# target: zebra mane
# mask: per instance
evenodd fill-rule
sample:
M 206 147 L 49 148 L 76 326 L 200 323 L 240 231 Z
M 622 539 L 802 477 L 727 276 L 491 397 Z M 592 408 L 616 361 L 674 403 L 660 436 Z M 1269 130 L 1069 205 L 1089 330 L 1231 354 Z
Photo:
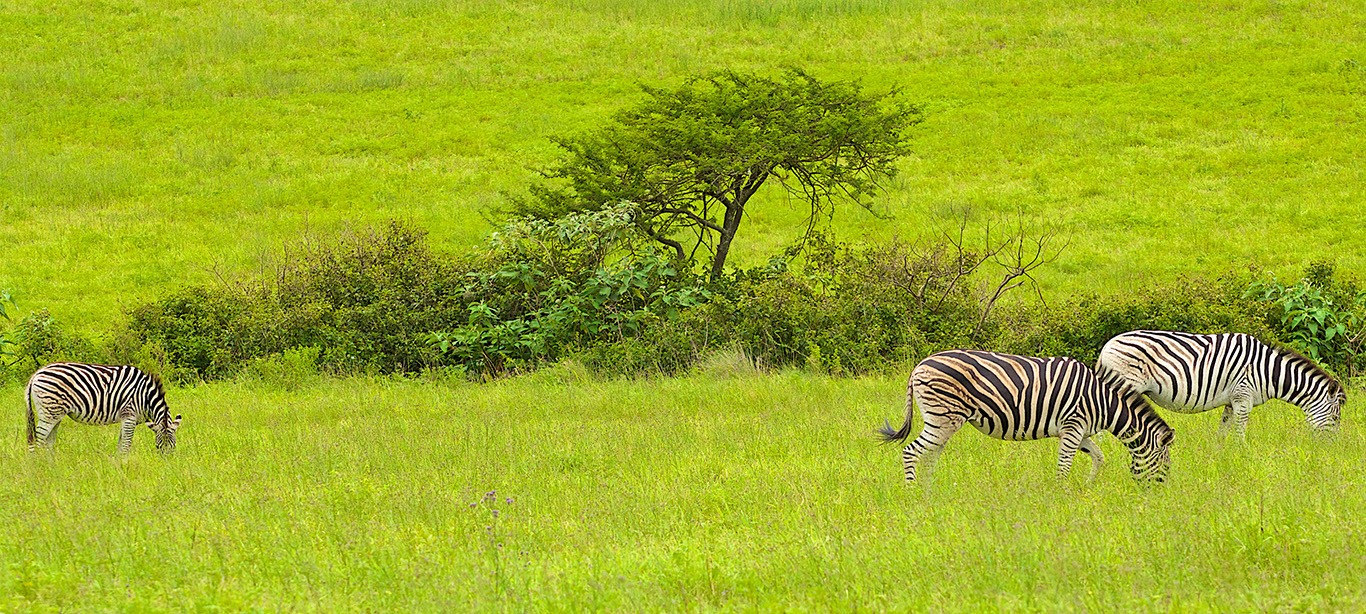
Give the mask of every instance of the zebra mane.
M 1283 343 L 1268 344 L 1277 352 L 1279 356 L 1286 359 L 1293 364 L 1303 367 L 1330 383 L 1334 393 L 1345 393 L 1345 387 L 1334 375 L 1300 352 Z
M 146 378 L 151 384 L 152 389 L 154 393 L 164 398 L 165 394 L 165 386 L 161 376 L 157 373 L 149 371 L 133 365 L 123 365 L 122 368 L 130 368 L 135 372 Z

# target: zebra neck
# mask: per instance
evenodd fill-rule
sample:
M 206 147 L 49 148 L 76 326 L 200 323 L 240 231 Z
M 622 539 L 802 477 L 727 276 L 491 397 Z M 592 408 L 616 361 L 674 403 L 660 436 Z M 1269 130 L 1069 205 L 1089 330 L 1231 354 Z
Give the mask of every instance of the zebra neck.
M 1138 437 L 1141 429 L 1139 417 L 1142 411 L 1147 409 L 1146 402 L 1142 396 L 1138 394 L 1127 395 L 1115 394 L 1112 405 L 1113 409 L 1109 412 L 1107 428 L 1115 437 L 1126 443 Z
M 1274 349 L 1268 348 L 1274 354 L 1269 360 L 1263 361 L 1267 372 L 1262 375 L 1263 384 L 1260 388 L 1264 390 L 1267 398 L 1278 399 L 1300 407 L 1313 400 L 1322 386 L 1316 385 L 1316 371 L 1301 363 L 1293 356 L 1277 353 Z

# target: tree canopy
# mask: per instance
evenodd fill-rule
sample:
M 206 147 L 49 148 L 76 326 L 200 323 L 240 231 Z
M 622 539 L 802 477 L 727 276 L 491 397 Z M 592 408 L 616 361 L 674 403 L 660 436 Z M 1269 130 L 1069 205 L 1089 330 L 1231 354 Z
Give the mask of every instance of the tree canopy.
M 898 91 L 868 95 L 857 81 L 822 81 L 794 67 L 776 78 L 725 70 L 691 78 L 675 89 L 644 87 L 645 100 L 616 114 L 606 126 L 578 135 L 553 139 L 568 154 L 560 163 L 540 172 L 550 183 L 531 187 L 530 197 L 514 202 L 515 213 L 551 218 L 569 213 L 603 209 L 626 200 L 638 206 L 634 227 L 690 262 L 703 247 L 711 256 L 711 276 L 719 277 L 751 197 L 771 179 L 809 204 L 812 221 L 842 200 L 867 206 L 880 181 L 896 174 L 895 161 L 909 151 L 910 129 L 924 119 L 919 107 L 895 100 Z

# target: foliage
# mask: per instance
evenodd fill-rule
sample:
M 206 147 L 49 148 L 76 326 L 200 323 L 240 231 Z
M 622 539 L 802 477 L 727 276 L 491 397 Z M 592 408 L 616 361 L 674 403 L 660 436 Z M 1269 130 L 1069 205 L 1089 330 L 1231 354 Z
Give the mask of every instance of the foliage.
M 633 339 L 656 322 L 678 319 L 684 311 L 707 300 L 711 293 L 686 269 L 653 245 L 638 245 L 628 226 L 636 207 L 629 202 L 598 211 L 575 214 L 552 221 L 529 218 L 516 218 L 491 236 L 482 260 L 464 275 L 463 299 L 467 302 L 468 315 L 462 327 L 430 332 L 424 339 L 437 356 L 476 371 L 498 372 L 564 356 L 568 351 Z
M 224 378 L 247 369 L 266 381 L 310 347 L 318 367 L 332 373 L 449 371 L 481 376 L 523 372 L 572 356 L 594 370 L 619 373 L 687 371 L 703 356 L 729 349 L 739 350 L 764 368 L 795 366 L 835 374 L 859 374 L 902 369 L 936 350 L 972 347 L 1023 354 L 1071 356 L 1090 363 L 1110 336 L 1136 329 L 1180 330 L 1200 333 L 1247 332 L 1267 341 L 1306 342 L 1289 326 L 1314 324 L 1336 346 L 1308 347 L 1305 352 L 1340 370 L 1355 360 L 1355 335 L 1335 330 L 1359 321 L 1354 314 L 1327 315 L 1320 326 L 1313 310 L 1284 312 L 1286 301 L 1357 295 L 1353 286 L 1330 281 L 1281 292 L 1276 304 L 1244 294 L 1255 271 L 1232 272 L 1213 280 L 1186 277 L 1112 296 L 1081 296 L 1052 304 L 1029 301 L 993 308 L 1015 278 L 1050 259 L 1000 259 L 1007 247 L 1030 243 L 1023 234 L 971 249 L 959 238 L 852 245 L 814 233 L 762 266 L 737 270 L 705 282 L 656 244 L 631 231 L 636 204 L 620 203 L 609 208 L 552 219 L 515 218 L 491 235 L 484 249 L 457 260 L 430 250 L 421 233 L 399 224 L 335 241 L 287 248 L 266 278 L 185 289 L 130 311 L 127 326 L 107 339 L 102 354 L 155 364 L 171 380 Z M 60 329 L 40 318 L 28 322 L 22 337 L 25 356 L 54 356 Z M 980 279 L 994 266 L 1006 272 L 1001 279 Z M 1047 236 L 1032 243 L 1042 253 Z
M 6 331 L 0 330 L 0 372 L 5 370 L 14 356 L 13 348 L 15 341 L 8 335 Z M 17 311 L 17 306 L 10 291 L 6 289 L 0 289 L 0 318 L 7 322 L 14 321 L 11 313 Z
M 321 348 L 320 365 L 335 372 L 380 371 L 417 371 L 430 362 L 421 334 L 464 320 L 465 307 L 461 301 L 458 268 L 428 247 L 424 233 L 402 223 L 392 223 L 383 229 L 349 234 L 334 242 L 310 244 L 306 242 L 287 246 L 265 277 L 186 288 L 129 311 L 128 332 L 143 344 L 154 343 L 164 349 L 171 363 L 187 369 L 194 377 L 212 379 L 231 376 L 248 361 L 304 347 Z
M 703 245 L 712 253 L 711 278 L 718 281 L 750 199 L 772 178 L 809 206 L 812 220 L 844 198 L 861 204 L 877 190 L 880 180 L 896 174 L 895 162 L 909 152 L 909 130 L 923 119 L 918 107 L 886 103 L 896 94 L 868 95 L 857 82 L 839 81 L 825 82 L 792 67 L 778 79 L 727 70 L 689 78 L 677 89 L 644 88 L 647 100 L 614 116 L 612 123 L 598 130 L 554 141 L 567 152 L 567 159 L 542 173 L 560 186 L 531 186 L 531 198 L 515 203 L 517 212 L 551 219 L 575 211 L 596 210 L 627 200 L 639 206 L 633 221 L 640 231 L 674 250 L 678 261 L 689 261 Z M 675 237 L 684 232 L 694 233 L 696 240 L 689 253 Z
M 99 350 L 91 339 L 82 334 L 69 331 L 44 308 L 32 313 L 17 324 L 13 332 L 14 337 L 13 358 L 8 375 L 16 379 L 25 379 L 41 366 L 54 362 L 71 360 L 78 361 L 92 360 L 99 356 Z
M 452 365 L 473 373 L 520 371 L 579 349 L 635 338 L 655 322 L 673 320 L 710 297 L 710 291 L 651 243 L 638 246 L 639 236 L 629 231 L 630 203 L 556 220 L 515 219 L 491 236 L 486 249 L 457 260 L 430 250 L 422 233 L 402 224 L 346 236 L 337 241 L 287 246 L 264 277 L 187 288 L 130 311 L 121 355 L 136 354 L 140 346 L 161 350 L 178 378 L 220 379 L 246 369 L 260 371 L 304 348 L 317 348 L 319 367 L 338 373 L 368 371 L 412 373 Z
M 670 371 L 685 367 L 707 351 L 737 348 L 765 367 L 806 366 L 829 373 L 858 374 L 894 368 L 941 348 L 966 344 L 982 311 L 963 274 L 977 256 L 944 243 L 915 246 L 901 242 L 860 247 L 833 241 L 816 232 L 805 244 L 795 245 L 765 266 L 736 271 L 712 286 L 716 291 L 711 300 L 675 321 L 649 330 L 641 339 L 659 352 L 641 364 L 668 365 Z M 590 358 L 589 364 L 601 366 L 603 361 Z M 893 276 L 904 283 L 886 283 Z
M 318 376 L 318 367 L 322 352 L 321 347 L 312 347 L 294 347 L 278 353 L 252 359 L 245 364 L 242 370 L 242 375 L 247 381 L 288 390 L 297 390 Z
M 1349 375 L 1354 375 L 1362 367 L 1359 358 L 1366 335 L 1366 290 L 1360 289 L 1356 282 L 1335 280 L 1333 263 L 1319 260 L 1309 265 L 1303 278 L 1290 285 L 1283 284 L 1273 275 L 1268 279 L 1254 282 L 1248 285 L 1245 296 L 1273 305 L 1272 322 L 1288 342 L 1315 360 L 1326 363 Z
M 1093 365 L 1103 344 L 1117 334 L 1134 330 L 1170 330 L 1209 334 L 1232 332 L 1248 333 L 1266 341 L 1273 341 L 1278 337 L 1267 325 L 1265 307 L 1242 296 L 1251 272 L 1234 271 L 1212 280 L 1198 277 L 1180 277 L 1173 282 L 1147 284 L 1124 294 L 1109 296 L 1087 295 L 1072 298 L 1054 306 L 1036 305 L 1018 306 L 1003 316 L 1003 331 L 997 347 L 1013 353 L 1044 356 L 1069 356 Z

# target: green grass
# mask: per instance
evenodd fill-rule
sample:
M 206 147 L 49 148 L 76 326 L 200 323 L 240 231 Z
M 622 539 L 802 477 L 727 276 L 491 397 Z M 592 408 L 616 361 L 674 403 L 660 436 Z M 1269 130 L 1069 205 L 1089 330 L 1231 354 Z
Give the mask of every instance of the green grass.
M 1290 276 L 1311 259 L 1335 259 L 1343 272 L 1366 273 L 1361 234 L 1366 65 L 1360 2 L 1144 3 L 743 0 L 508 2 L 444 0 L 101 2 L 0 0 L 0 288 L 12 288 L 23 312 L 46 307 L 71 328 L 103 331 L 120 310 L 177 286 L 254 270 L 284 241 L 397 218 L 415 221 L 451 250 L 477 245 L 489 228 L 484 216 L 557 154 L 547 137 L 594 126 L 638 97 L 637 84 L 664 85 L 720 67 L 769 72 L 794 63 L 823 78 L 860 78 L 872 89 L 900 88 L 930 113 L 902 173 L 877 202 L 890 221 L 850 208 L 836 213 L 833 226 L 844 239 L 925 236 L 955 207 L 972 210 L 977 221 L 1022 213 L 1071 237 L 1063 257 L 1040 276 L 1048 296 L 1120 291 L 1135 283 L 1256 263 Z M 1278 403 L 1255 409 L 1246 444 L 1217 437 L 1214 414 L 1171 417 L 1179 432 L 1170 484 L 1143 490 L 1126 477 L 1124 450 L 1105 438 L 1108 466 L 1094 485 L 1053 481 L 1056 441 L 1005 444 L 966 430 L 949 443 L 932 489 L 902 485 L 897 449 L 872 444 L 872 428 L 902 418 L 900 378 L 830 379 L 798 373 L 599 381 L 564 368 L 485 386 L 354 378 L 280 387 L 256 380 L 172 390 L 170 403 L 187 417 L 176 458 L 160 459 L 143 431 L 130 458 L 114 459 L 115 429 L 64 425 L 53 458 L 24 452 L 17 387 L 9 386 L 8 445 L 0 446 L 0 612 L 88 611 L 983 610 L 1360 611 L 1366 608 L 1366 507 L 1361 414 L 1348 405 L 1343 432 L 1332 442 L 1312 439 L 1294 410 Z M 768 191 L 751 211 L 734 252 L 739 263 L 758 263 L 797 234 L 802 207 Z
M 1342 432 L 1332 442 L 1313 439 L 1295 409 L 1277 402 L 1255 409 L 1245 444 L 1216 435 L 1217 415 L 1171 416 L 1178 433 L 1170 481 L 1160 488 L 1141 488 L 1127 476 L 1127 455 L 1111 436 L 1101 440 L 1108 462 L 1095 484 L 1082 486 L 1083 469 L 1064 485 L 1053 479 L 1057 440 L 1008 444 L 966 429 L 949 442 L 930 489 L 904 485 L 897 448 L 874 444 L 871 431 L 885 419 L 900 421 L 904 381 L 899 377 L 846 380 L 789 372 L 756 376 L 723 365 L 709 374 L 662 380 L 596 380 L 568 367 L 486 385 L 362 379 L 322 380 L 289 393 L 262 383 L 222 383 L 171 391 L 169 401 L 186 416 L 176 456 L 160 459 L 142 431 L 129 458 L 115 459 L 116 429 L 65 424 L 52 457 L 25 453 L 16 419 L 0 451 L 0 497 L 9 519 L 0 530 L 0 611 L 772 611 L 1359 611 L 1366 607 L 1366 488 L 1360 413 L 1349 406 Z
M 122 308 L 174 287 L 251 269 L 287 239 L 395 218 L 414 220 L 452 250 L 474 246 L 490 228 L 483 217 L 557 154 L 547 137 L 593 126 L 639 97 L 637 84 L 666 85 L 717 67 L 770 71 L 795 63 L 824 78 L 862 78 L 871 89 L 898 87 L 930 112 L 903 173 L 877 202 L 890 221 L 851 207 L 836 214 L 833 226 L 843 238 L 917 236 L 934 231 L 938 213 L 959 205 L 975 210 L 978 221 L 1021 213 L 1072 237 L 1064 257 L 1040 276 L 1048 296 L 1119 291 L 1133 283 L 1256 263 L 1290 275 L 1314 258 L 1336 259 L 1346 273 L 1366 272 L 1354 223 L 1361 201 L 1366 40 L 1359 36 L 1361 5 L 1348 2 L 1168 2 L 1139 5 L 1037 1 L 847 0 L 841 2 L 732 0 L 591 0 L 509 3 L 479 0 L 358 0 L 350 2 L 44 2 L 0 1 L 0 251 L 0 287 L 12 287 L 25 310 L 48 307 L 69 326 L 97 331 Z M 772 190 L 752 209 L 735 251 L 738 264 L 759 262 L 794 238 L 804 213 Z

